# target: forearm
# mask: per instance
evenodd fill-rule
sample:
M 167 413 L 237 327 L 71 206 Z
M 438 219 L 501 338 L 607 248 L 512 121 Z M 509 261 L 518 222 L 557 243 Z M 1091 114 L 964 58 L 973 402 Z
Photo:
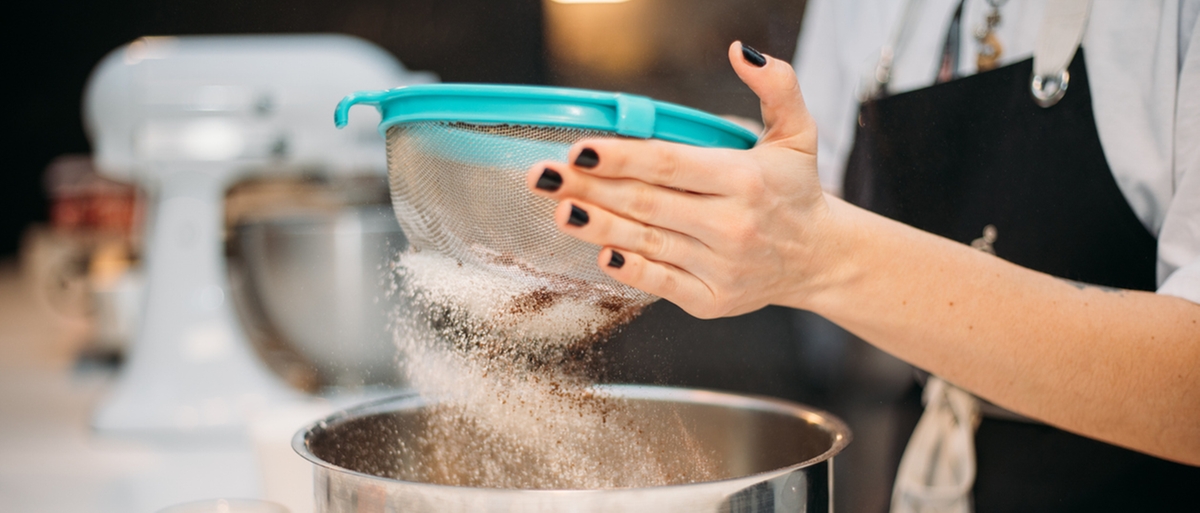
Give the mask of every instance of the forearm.
M 817 291 L 795 296 L 792 305 L 817 312 L 885 350 L 1004 407 L 1084 435 L 1186 463 L 1200 465 L 1200 369 L 1200 306 L 1182 299 L 1148 293 L 1081 286 L 1005 262 L 999 258 L 886 219 L 831 198 L 827 250 L 821 258 L 830 278 L 819 283 Z

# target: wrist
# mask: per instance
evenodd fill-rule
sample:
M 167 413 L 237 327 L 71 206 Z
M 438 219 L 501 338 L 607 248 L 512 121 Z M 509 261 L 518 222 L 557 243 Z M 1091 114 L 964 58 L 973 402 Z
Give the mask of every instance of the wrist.
M 861 258 L 869 248 L 864 247 L 861 231 L 863 227 L 857 215 L 860 209 L 829 193 L 824 193 L 824 212 L 810 228 L 806 244 L 808 248 L 797 271 L 799 279 L 793 280 L 799 286 L 791 291 L 783 304 L 790 307 L 822 313 L 831 305 L 854 283 L 863 276 Z

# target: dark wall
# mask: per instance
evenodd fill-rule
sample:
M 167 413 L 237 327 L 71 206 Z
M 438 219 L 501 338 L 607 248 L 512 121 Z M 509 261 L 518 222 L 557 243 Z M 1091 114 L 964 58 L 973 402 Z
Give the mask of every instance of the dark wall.
M 90 151 L 81 124 L 79 105 L 84 84 L 93 66 L 110 50 L 143 35 L 334 32 L 356 35 L 387 48 L 411 69 L 432 70 L 448 81 L 527 83 L 544 83 L 541 0 L 134 0 L 124 2 L 85 0 L 35 0 L 11 7 L 4 17 L 6 81 L 11 92 L 5 107 L 8 122 L 0 167 L 0 258 L 16 253 L 20 235 L 29 223 L 46 219 L 47 204 L 40 179 L 46 164 L 57 155 Z
M 790 60 L 793 55 L 806 3 L 802 0 L 631 0 L 613 4 L 545 4 L 547 73 L 549 82 L 560 85 L 636 93 L 717 113 L 757 118 L 760 111 L 758 100 L 731 70 L 727 52 L 730 42 L 740 40 L 777 58 Z

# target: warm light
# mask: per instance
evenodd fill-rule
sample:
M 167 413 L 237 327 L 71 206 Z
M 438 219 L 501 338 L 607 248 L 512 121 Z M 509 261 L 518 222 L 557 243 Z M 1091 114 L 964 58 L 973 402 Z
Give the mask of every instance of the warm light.
M 567 4 L 590 4 L 613 3 L 624 3 L 630 0 L 551 0 L 556 3 Z
M 547 51 L 551 67 L 559 71 L 576 74 L 571 78 L 560 76 L 565 82 L 558 85 L 597 85 L 596 78 L 635 77 L 652 68 L 654 52 L 645 51 L 654 44 L 655 26 L 650 22 L 662 2 L 623 2 L 587 3 L 595 0 L 544 0 Z
M 146 59 L 161 59 L 166 57 L 174 48 L 177 44 L 177 38 L 170 36 L 145 36 L 132 42 L 127 45 L 124 53 L 124 62 L 128 65 L 135 65 Z

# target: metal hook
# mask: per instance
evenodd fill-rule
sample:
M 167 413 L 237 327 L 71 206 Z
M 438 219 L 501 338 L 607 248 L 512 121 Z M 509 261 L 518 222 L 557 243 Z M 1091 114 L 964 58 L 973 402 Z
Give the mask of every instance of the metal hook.
M 1059 102 L 1065 94 L 1069 85 L 1069 73 L 1065 68 L 1056 75 L 1048 75 L 1033 74 L 1030 85 L 1031 93 L 1037 104 L 1044 108 L 1048 108 Z

